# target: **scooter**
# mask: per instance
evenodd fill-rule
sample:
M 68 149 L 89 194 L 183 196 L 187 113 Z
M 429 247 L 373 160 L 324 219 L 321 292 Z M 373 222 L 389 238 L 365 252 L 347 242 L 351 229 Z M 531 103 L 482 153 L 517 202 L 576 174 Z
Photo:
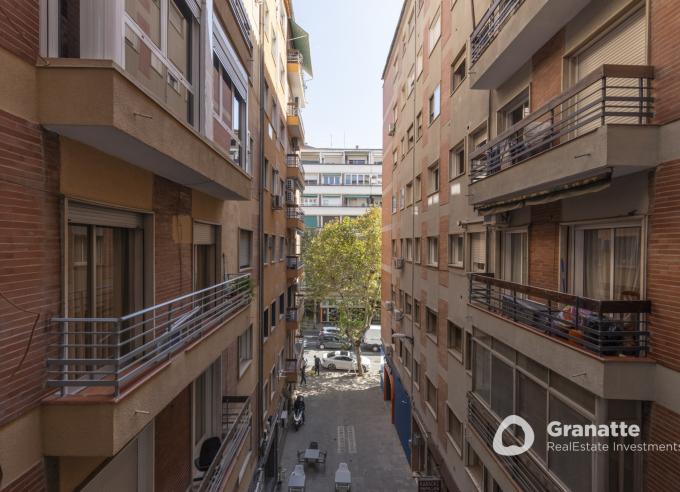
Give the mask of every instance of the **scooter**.
M 293 421 L 294 429 L 297 431 L 302 424 L 303 426 L 304 420 L 304 410 L 300 409 L 298 409 L 293 412 Z

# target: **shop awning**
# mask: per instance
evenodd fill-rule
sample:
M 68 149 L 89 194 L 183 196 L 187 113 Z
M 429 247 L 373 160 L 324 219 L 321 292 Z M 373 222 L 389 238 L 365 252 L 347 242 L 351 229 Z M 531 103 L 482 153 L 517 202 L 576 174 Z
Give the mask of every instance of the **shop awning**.
M 313 76 L 309 38 L 309 34 L 301 27 L 297 24 L 295 20 L 291 19 L 292 42 L 295 49 L 301 53 L 303 57 L 302 67 L 311 76 Z

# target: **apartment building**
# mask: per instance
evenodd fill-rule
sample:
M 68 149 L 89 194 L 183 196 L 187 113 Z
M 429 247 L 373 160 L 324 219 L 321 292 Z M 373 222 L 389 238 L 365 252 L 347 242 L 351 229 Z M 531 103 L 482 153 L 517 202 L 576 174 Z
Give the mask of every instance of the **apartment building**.
M 287 103 L 301 67 L 286 63 L 282 73 L 262 63 L 259 18 L 238 0 L 197 2 L 192 0 L 70 1 L 3 1 L 0 11 L 0 87 L 0 251 L 0 491 L 61 490 L 248 490 L 266 458 L 274 433 L 271 417 L 295 383 L 298 353 L 292 337 L 300 301 L 285 256 L 294 250 L 296 224 L 272 203 L 271 181 L 264 179 L 272 168 L 302 186 L 297 167 L 287 165 L 300 119 L 273 118 L 263 105 Z M 270 1 L 270 8 L 276 12 L 282 53 L 287 54 L 289 33 L 296 28 L 290 3 Z M 261 132 L 263 115 L 277 126 L 276 138 Z M 285 315 L 265 324 L 264 304 Z M 266 95 L 264 78 L 282 87 Z M 275 254 L 267 252 L 273 236 L 277 239 Z
M 380 206 L 382 201 L 382 149 L 338 148 L 318 148 L 307 146 L 301 151 L 301 157 L 305 170 L 305 192 L 302 197 L 303 210 L 305 214 L 305 226 L 309 228 L 318 228 L 332 220 L 344 217 L 355 217 L 363 214 L 372 206 Z
M 406 0 L 401 13 L 383 73 L 384 162 L 383 167 L 383 337 L 387 350 L 385 399 L 392 399 L 394 424 L 414 473 L 441 480 L 442 490 L 604 491 L 677 489 L 679 462 L 677 451 L 636 451 L 621 444 L 659 445 L 680 442 L 680 358 L 677 311 L 680 150 L 676 144 L 680 136 L 679 58 L 672 52 L 680 17 L 673 1 L 594 0 L 556 1 L 510 0 L 434 1 Z M 534 428 L 534 444 L 523 454 L 503 457 L 492 450 L 499 423 L 510 415 L 519 415 Z M 573 425 L 628 423 L 642 428 L 638 437 L 551 437 L 545 430 L 551 420 Z M 526 434 L 514 426 L 501 433 L 503 445 L 522 445 Z M 559 450 L 555 447 L 573 441 L 580 447 L 607 445 L 597 451 Z

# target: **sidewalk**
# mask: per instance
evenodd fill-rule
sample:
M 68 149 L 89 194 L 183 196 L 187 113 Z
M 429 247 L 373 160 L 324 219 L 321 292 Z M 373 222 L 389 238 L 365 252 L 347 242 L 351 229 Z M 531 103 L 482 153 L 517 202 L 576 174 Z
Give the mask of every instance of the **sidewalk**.
M 296 432 L 292 426 L 288 430 L 281 464 L 286 470 L 286 478 L 280 490 L 287 490 L 287 479 L 297 463 L 297 450 L 305 450 L 311 441 L 318 441 L 320 449 L 328 451 L 326 465 L 305 465 L 306 492 L 334 491 L 334 476 L 340 462 L 346 462 L 352 474 L 352 491 L 372 492 L 377 491 L 404 492 L 417 490 L 394 427 L 390 421 L 388 402 L 383 401 L 377 372 L 373 372 L 361 379 L 341 372 L 322 371 L 320 376 L 307 376 L 308 385 L 300 389 L 306 401 L 306 423 Z

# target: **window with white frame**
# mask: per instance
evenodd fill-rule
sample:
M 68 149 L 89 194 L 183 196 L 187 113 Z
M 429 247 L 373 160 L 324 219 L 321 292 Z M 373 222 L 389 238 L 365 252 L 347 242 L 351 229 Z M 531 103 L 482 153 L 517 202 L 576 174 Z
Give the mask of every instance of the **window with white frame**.
M 457 453 L 461 455 L 463 447 L 463 424 L 461 420 L 457 417 L 451 408 L 447 406 L 448 413 L 447 426 L 447 434 L 452 443 L 453 443 Z
M 500 255 L 502 279 L 512 282 L 522 284 L 526 284 L 528 275 L 528 235 L 526 230 L 515 230 L 513 231 L 506 231 L 501 233 Z
M 419 77 L 423 70 L 423 50 L 422 45 L 421 45 L 418 50 L 416 58 L 416 77 Z
M 441 14 L 439 10 L 438 10 L 429 26 L 428 35 L 428 44 L 429 54 L 431 54 L 439 39 L 441 34 Z
M 321 198 L 321 205 L 324 206 L 341 206 L 342 204 L 342 197 L 339 195 L 322 195 Z
M 417 264 L 421 262 L 421 239 L 419 238 L 414 238 L 414 260 Z
M 427 238 L 428 254 L 428 265 L 433 266 L 437 266 L 438 264 L 439 253 L 438 242 L 438 237 L 432 236 Z
M 405 188 L 403 187 L 400 188 L 399 201 L 399 205 L 400 209 L 404 209 L 405 207 Z
M 238 359 L 241 366 L 242 366 L 252 360 L 252 346 L 253 342 L 252 333 L 253 329 L 251 324 L 238 338 Z
M 429 99 L 429 122 L 430 124 L 439 116 L 440 112 L 440 106 L 441 102 L 440 97 L 440 85 L 438 84 L 433 91 L 433 92 Z
M 461 268 L 464 266 L 464 234 L 450 234 L 448 244 L 448 254 L 449 256 L 448 261 L 449 265 Z
M 317 195 L 303 195 L 302 198 L 302 205 L 305 206 L 318 206 L 319 204 L 319 196 Z
M 421 200 L 422 198 L 421 176 L 419 175 L 415 177 L 414 184 L 414 199 L 416 202 Z
M 457 145 L 449 150 L 449 179 L 453 179 L 465 173 L 465 149 L 464 142 L 461 142 Z
M 392 213 L 396 213 L 397 211 L 397 198 L 395 194 L 392 194 L 391 199 L 391 207 Z
M 321 174 L 321 185 L 340 185 L 341 183 L 341 175 L 339 174 Z
M 465 50 L 459 55 L 451 66 L 451 92 L 454 92 L 463 82 L 466 76 L 466 69 Z
M 425 377 L 426 383 L 426 402 L 429 409 L 435 418 L 437 417 L 437 389 L 428 376 Z
M 428 169 L 428 178 L 429 178 L 428 182 L 429 186 L 428 190 L 428 194 L 432 194 L 438 192 L 440 187 L 440 182 L 439 163 L 438 161 L 431 165 Z
M 482 232 L 476 232 L 468 234 L 469 242 L 469 271 L 477 273 L 484 273 L 486 270 L 486 235 Z
M 253 247 L 252 240 L 252 231 L 240 229 L 239 232 L 239 268 L 242 269 L 251 267 L 252 247 Z
M 411 261 L 413 260 L 413 239 L 411 238 L 406 238 L 405 243 L 405 256 L 406 260 Z

